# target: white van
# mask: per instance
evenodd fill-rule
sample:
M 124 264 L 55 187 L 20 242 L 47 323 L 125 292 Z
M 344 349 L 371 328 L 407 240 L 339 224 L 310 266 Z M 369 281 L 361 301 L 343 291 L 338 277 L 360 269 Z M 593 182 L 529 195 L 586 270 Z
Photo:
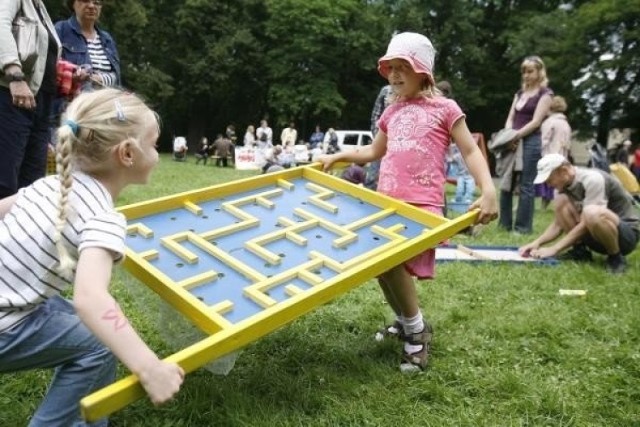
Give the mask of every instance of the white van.
M 341 151 L 351 151 L 363 146 L 369 145 L 372 143 L 373 139 L 372 133 L 369 131 L 355 130 L 335 130 L 338 137 L 338 145 Z

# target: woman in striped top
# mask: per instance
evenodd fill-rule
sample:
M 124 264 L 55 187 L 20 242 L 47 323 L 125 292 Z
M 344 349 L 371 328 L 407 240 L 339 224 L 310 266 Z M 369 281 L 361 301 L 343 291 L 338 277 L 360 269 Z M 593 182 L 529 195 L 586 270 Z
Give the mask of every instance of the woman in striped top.
M 146 183 L 158 160 L 156 144 L 159 133 L 158 117 L 137 96 L 109 88 L 79 95 L 66 110 L 64 124 L 58 129 L 57 160 L 58 175 L 50 175 L 20 190 L 16 195 L 0 200 L 0 373 L 37 368 L 56 368 L 46 396 L 28 426 L 62 426 L 81 425 L 79 401 L 82 397 L 114 381 L 116 370 L 115 356 L 137 376 L 155 405 L 170 400 L 182 385 L 184 372 L 178 365 L 162 361 L 139 337 L 109 292 L 112 266 L 123 259 L 126 233 L 125 217 L 114 209 L 114 200 L 127 185 Z M 73 285 L 72 302 L 60 296 Z M 91 426 L 107 426 L 104 418 Z
M 75 13 L 67 20 L 57 22 L 55 26 L 63 47 L 61 58 L 79 66 L 75 77 L 79 80 L 87 83 L 86 87 L 121 86 L 120 61 L 115 42 L 110 34 L 97 26 L 97 22 L 100 16 L 102 7 L 102 0 L 67 0 L 67 7 Z

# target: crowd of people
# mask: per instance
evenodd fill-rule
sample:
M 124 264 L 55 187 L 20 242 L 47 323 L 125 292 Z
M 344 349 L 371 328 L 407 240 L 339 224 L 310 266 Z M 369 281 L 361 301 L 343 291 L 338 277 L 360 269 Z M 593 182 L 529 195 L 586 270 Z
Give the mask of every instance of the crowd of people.
M 117 197 L 128 184 L 145 184 L 159 157 L 155 147 L 160 129 L 158 116 L 136 95 L 110 87 L 123 85 L 118 54 L 113 37 L 98 26 L 103 0 L 67 0 L 71 17 L 53 25 L 42 0 L 3 0 L 0 6 L 0 25 L 9 26 L 21 14 L 35 23 L 40 38 L 30 58 L 8 27 L 0 30 L 0 148 L 0 221 L 0 372 L 55 366 L 51 387 L 30 421 L 30 426 L 73 425 L 80 422 L 79 399 L 114 380 L 117 358 L 137 376 L 154 404 L 169 401 L 179 389 L 185 373 L 178 365 L 161 361 L 137 334 L 109 292 L 112 266 L 124 258 L 126 219 L 113 208 Z M 271 172 L 304 161 L 318 160 L 328 171 L 338 162 L 351 162 L 342 177 L 435 214 L 443 215 L 448 160 L 461 170 L 458 199 L 479 210 L 478 223 L 486 224 L 499 218 L 499 229 L 524 234 L 532 234 L 536 191 L 542 198 L 544 207 L 553 204 L 554 219 L 541 235 L 519 249 L 522 255 L 540 258 L 565 255 L 574 260 L 592 260 L 592 251 L 606 255 L 606 270 L 617 275 L 626 271 L 626 256 L 636 248 L 640 237 L 640 216 L 628 191 L 606 171 L 577 167 L 569 162 L 571 129 L 566 114 L 566 101 L 550 89 L 545 64 L 539 56 L 526 57 L 520 66 L 522 84 L 515 94 L 505 122 L 509 137 L 495 150 L 500 176 L 499 201 L 487 162 L 467 126 L 465 113 L 451 96 L 450 86 L 436 84 L 434 70 L 435 50 L 428 37 L 408 32 L 395 35 L 378 63 L 378 71 L 387 83 L 376 98 L 370 119 L 374 142 L 357 150 L 341 151 L 335 129 L 317 126 L 306 142 L 300 138 L 294 122 L 288 123 L 277 138 L 266 119 L 248 127 L 240 138 L 231 124 L 211 142 L 204 136 L 195 147 L 196 164 L 214 158 L 217 166 L 225 167 L 240 147 L 260 152 L 262 172 Z M 418 373 L 428 366 L 434 329 L 422 311 L 414 280 L 435 277 L 435 249 L 431 249 L 379 275 L 379 285 L 396 319 L 377 333 L 380 339 L 392 337 L 402 340 L 401 371 Z M 53 117 L 58 176 L 43 177 Z M 616 160 L 640 173 L 640 149 L 631 152 L 631 141 L 623 143 Z M 185 160 L 190 146 L 184 136 L 174 137 L 174 159 Z M 61 295 L 73 286 L 73 302 Z M 303 146 L 306 158 L 295 157 Z M 71 70 L 71 75 L 58 73 L 59 69 Z M 106 418 L 94 425 L 106 425 Z
M 340 151 L 338 136 L 334 128 L 328 128 L 326 132 L 322 131 L 320 126 L 316 125 L 314 132 L 306 140 L 298 137 L 298 132 L 294 122 L 290 122 L 282 129 L 279 138 L 274 138 L 274 133 L 267 120 L 263 118 L 257 128 L 252 125 L 248 125 L 242 138 L 237 137 L 234 124 L 228 125 L 224 133 L 219 133 L 212 143 L 206 136 L 202 136 L 195 152 L 196 163 L 206 165 L 209 160 L 215 160 L 215 165 L 225 167 L 235 160 L 236 150 L 249 149 L 256 161 L 256 166 L 265 172 L 272 167 L 288 168 L 297 164 L 307 164 L 322 154 L 330 154 Z M 186 137 L 179 135 L 173 137 L 173 159 L 177 161 L 184 161 L 188 153 L 188 145 Z

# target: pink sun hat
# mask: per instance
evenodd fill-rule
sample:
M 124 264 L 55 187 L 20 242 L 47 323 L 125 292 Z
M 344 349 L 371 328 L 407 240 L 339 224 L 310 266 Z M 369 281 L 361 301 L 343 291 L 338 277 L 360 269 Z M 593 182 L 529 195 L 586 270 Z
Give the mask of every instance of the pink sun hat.
M 387 78 L 389 70 L 388 67 L 388 62 L 393 59 L 405 59 L 416 73 L 428 75 L 431 81 L 433 81 L 433 70 L 435 54 L 435 49 L 429 39 L 421 34 L 410 32 L 405 32 L 395 35 L 390 42 L 386 54 L 378 60 L 378 70 L 383 77 Z

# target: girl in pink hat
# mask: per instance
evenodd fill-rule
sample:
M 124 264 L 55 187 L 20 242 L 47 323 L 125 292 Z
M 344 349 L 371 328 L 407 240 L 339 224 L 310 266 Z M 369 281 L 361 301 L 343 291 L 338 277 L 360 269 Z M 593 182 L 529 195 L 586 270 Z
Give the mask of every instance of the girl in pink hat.
M 387 79 L 392 89 L 388 106 L 378 122 L 379 130 L 372 144 L 355 151 L 342 152 L 320 158 L 326 171 L 337 161 L 365 163 L 382 158 L 377 191 L 442 216 L 444 206 L 445 156 L 452 140 L 456 143 L 482 194 L 469 208 L 480 209 L 479 222 L 486 224 L 497 217 L 496 195 L 487 164 L 465 123 L 465 116 L 455 101 L 445 97 L 436 89 L 433 74 L 435 50 L 428 38 L 418 33 L 402 33 L 393 37 L 384 56 L 379 60 L 378 67 L 380 74 Z M 423 318 L 413 277 L 428 279 L 434 277 L 435 250 L 431 249 L 401 265 L 395 267 L 379 276 L 379 282 L 386 299 L 396 314 L 396 322 L 380 331 L 377 337 L 394 336 L 404 341 L 402 360 L 400 366 L 402 372 L 420 372 L 427 366 L 433 329 Z

